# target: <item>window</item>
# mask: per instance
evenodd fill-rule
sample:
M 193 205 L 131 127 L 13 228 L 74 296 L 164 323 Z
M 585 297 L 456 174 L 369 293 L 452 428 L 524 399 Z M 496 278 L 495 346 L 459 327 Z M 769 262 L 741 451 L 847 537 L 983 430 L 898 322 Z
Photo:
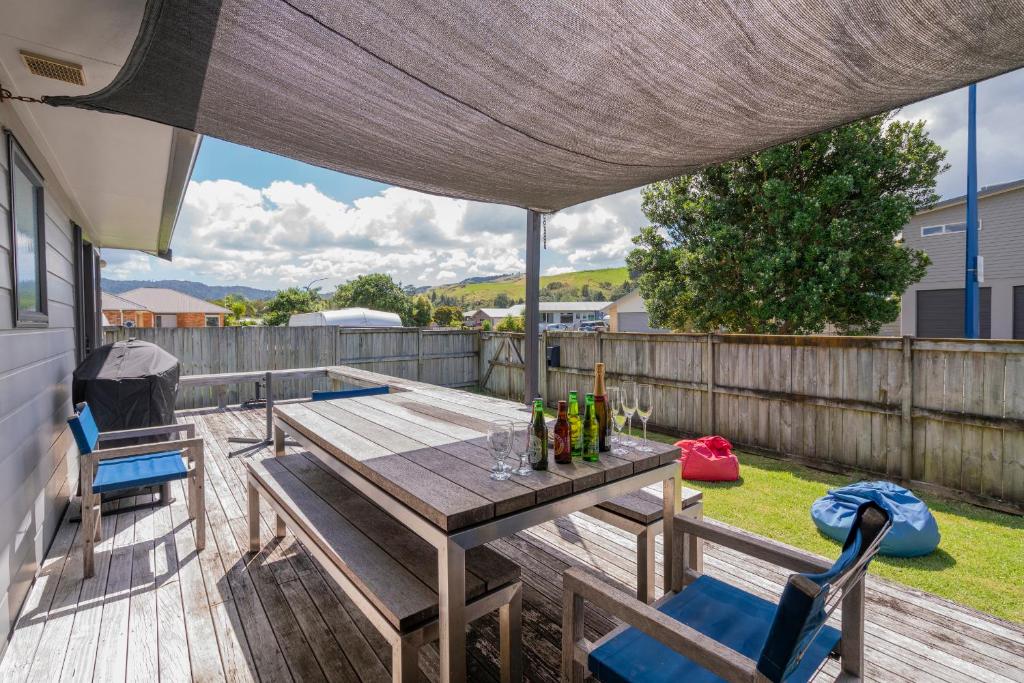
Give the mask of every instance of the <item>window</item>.
M 45 231 L 43 179 L 12 134 L 7 132 L 7 142 L 9 169 L 9 194 L 11 211 L 10 228 L 12 287 L 16 326 L 45 326 L 48 320 L 47 305 L 45 251 Z
M 207 327 L 220 327 L 220 321 L 219 316 L 215 315 L 207 315 L 206 318 L 205 323 Z
M 936 226 L 922 227 L 921 232 L 921 236 L 929 236 L 938 234 L 942 234 L 945 226 Z
M 929 236 L 943 234 L 953 234 L 966 232 L 966 222 L 959 222 L 950 224 L 921 227 L 921 236 Z M 979 219 L 978 229 L 981 230 L 983 226 L 981 220 Z

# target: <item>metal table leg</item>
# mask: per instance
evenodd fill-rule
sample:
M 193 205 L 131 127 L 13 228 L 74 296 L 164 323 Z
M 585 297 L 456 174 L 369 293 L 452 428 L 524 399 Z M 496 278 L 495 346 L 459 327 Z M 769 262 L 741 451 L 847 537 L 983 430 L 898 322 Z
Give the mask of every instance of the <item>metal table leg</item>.
M 438 549 L 438 573 L 440 676 L 441 683 L 460 683 L 466 680 L 465 559 L 465 550 L 449 538 L 444 547 Z

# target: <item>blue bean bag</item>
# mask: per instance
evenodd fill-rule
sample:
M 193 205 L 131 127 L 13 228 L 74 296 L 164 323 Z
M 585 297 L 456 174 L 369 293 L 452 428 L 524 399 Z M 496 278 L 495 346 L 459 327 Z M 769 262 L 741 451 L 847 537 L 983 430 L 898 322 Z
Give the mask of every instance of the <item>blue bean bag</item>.
M 859 506 L 867 501 L 874 501 L 891 514 L 892 528 L 882 541 L 879 552 L 883 555 L 899 557 L 915 557 L 929 554 L 938 546 L 940 539 L 937 523 L 925 504 L 908 490 L 890 482 L 876 481 L 856 483 L 833 490 L 813 503 L 811 510 L 811 516 L 818 529 L 831 538 L 843 542 L 846 538 Z

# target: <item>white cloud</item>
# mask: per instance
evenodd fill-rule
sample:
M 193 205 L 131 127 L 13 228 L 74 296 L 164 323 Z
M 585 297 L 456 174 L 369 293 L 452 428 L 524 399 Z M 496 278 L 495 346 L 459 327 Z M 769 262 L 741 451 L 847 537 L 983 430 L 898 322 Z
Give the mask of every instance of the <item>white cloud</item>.
M 544 275 L 556 275 L 568 272 L 572 272 L 573 268 L 569 266 L 552 266 L 544 270 Z

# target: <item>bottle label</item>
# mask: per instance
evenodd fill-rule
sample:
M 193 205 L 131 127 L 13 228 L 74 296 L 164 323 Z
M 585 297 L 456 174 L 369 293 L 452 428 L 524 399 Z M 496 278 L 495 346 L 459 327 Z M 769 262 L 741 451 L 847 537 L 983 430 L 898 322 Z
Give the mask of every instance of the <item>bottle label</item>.
M 570 444 L 569 435 L 565 433 L 561 433 L 556 432 L 554 435 L 554 447 L 556 456 L 564 455 L 570 453 L 571 448 Z

